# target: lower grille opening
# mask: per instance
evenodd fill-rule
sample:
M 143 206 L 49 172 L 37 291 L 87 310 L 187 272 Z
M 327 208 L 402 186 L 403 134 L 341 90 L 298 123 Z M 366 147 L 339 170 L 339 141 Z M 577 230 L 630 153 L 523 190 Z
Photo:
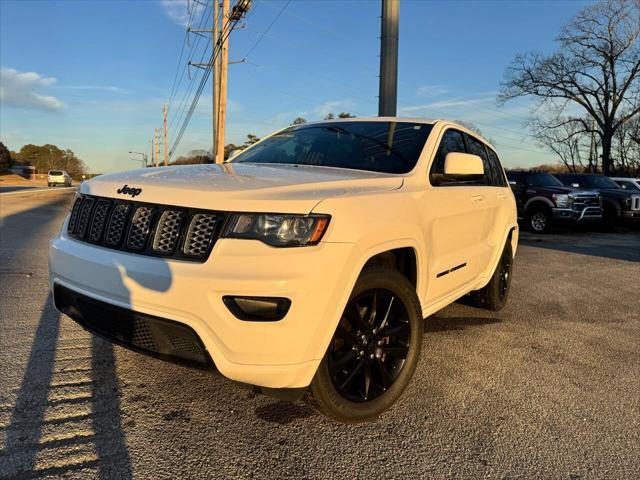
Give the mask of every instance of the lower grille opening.
M 213 369 L 214 365 L 202 342 L 193 329 L 181 323 L 146 314 L 136 312 L 100 301 L 81 294 L 56 283 L 54 287 L 54 302 L 57 309 L 78 323 L 87 330 L 124 347 L 168 361 L 179 363 L 198 368 Z

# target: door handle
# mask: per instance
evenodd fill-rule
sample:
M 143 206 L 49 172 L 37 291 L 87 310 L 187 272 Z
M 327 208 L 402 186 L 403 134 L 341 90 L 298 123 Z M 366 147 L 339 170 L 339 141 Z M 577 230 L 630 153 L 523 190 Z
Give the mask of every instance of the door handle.
M 484 200 L 484 196 L 482 195 L 475 195 L 471 197 L 472 201 L 476 202 L 480 202 Z
M 507 198 L 507 195 L 505 194 L 499 194 L 498 197 L 498 199 L 503 200 Z

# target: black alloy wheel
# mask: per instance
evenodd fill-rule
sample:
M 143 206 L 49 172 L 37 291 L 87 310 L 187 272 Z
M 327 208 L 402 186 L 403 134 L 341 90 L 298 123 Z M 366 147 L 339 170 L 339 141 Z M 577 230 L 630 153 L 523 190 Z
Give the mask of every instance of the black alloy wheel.
M 500 260 L 499 271 L 499 287 L 498 289 L 500 301 L 504 302 L 507 296 L 509 290 L 510 284 L 510 277 L 512 269 L 512 256 L 510 252 L 506 253 L 508 254 L 503 253 Z
M 365 402 L 377 398 L 390 388 L 398 376 L 405 363 L 408 354 L 411 331 L 406 307 L 391 291 L 379 288 L 366 291 L 350 300 L 341 319 L 331 344 L 328 357 L 328 366 L 333 385 L 342 396 L 353 402 Z
M 376 417 L 394 405 L 411 380 L 419 360 L 423 333 L 423 322 L 422 313 L 415 286 L 399 271 L 381 266 L 372 266 L 364 270 L 359 276 L 322 360 L 316 372 L 305 397 L 306 401 L 322 413 L 338 421 L 352 423 L 365 421 Z

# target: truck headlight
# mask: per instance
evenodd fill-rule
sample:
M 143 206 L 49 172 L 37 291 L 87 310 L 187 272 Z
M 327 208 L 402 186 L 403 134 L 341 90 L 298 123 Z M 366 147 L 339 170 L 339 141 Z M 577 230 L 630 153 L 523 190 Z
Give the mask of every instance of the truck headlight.
M 329 215 L 307 215 L 273 214 L 261 213 L 263 214 L 243 213 L 241 214 L 233 214 L 222 235 L 227 238 L 252 239 L 259 240 L 269 245 L 277 247 L 304 246 L 318 244 L 325 232 L 330 219 Z
M 552 197 L 557 207 L 564 208 L 569 208 L 571 204 L 571 197 L 567 194 L 553 194 Z

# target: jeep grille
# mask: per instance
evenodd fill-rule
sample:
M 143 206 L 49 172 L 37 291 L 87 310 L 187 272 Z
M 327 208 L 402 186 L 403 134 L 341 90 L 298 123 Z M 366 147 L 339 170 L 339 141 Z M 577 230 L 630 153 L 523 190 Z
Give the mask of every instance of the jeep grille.
M 96 197 L 82 194 L 75 201 L 69 219 L 67 230 L 69 235 L 76 239 L 114 249 L 147 255 L 173 258 L 190 261 L 205 262 L 220 232 L 224 217 L 223 213 L 178 207 Z

